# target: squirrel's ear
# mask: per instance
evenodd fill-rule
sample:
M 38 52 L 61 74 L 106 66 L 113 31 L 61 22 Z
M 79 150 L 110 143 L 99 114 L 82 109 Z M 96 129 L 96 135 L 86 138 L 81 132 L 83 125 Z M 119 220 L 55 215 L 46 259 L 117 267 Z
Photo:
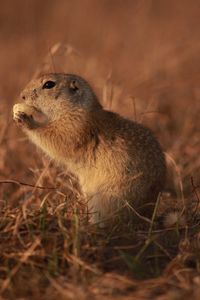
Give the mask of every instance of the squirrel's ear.
M 79 90 L 79 85 L 77 81 L 76 80 L 72 80 L 69 82 L 69 86 L 70 90 L 75 92 Z

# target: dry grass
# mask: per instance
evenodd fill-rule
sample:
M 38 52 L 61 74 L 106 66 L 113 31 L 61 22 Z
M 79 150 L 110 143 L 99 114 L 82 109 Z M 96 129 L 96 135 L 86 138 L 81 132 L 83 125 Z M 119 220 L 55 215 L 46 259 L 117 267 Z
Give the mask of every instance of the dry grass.
M 50 1 L 47 9 L 41 11 L 41 1 L 30 1 L 29 6 L 22 0 L 19 5 L 12 3 L 14 9 L 9 11 L 9 4 L 5 4 L 1 11 L 2 20 L 10 21 L 1 27 L 1 41 L 4 46 L 0 51 L 1 71 L 0 146 L 0 292 L 2 299 L 108 299 L 155 299 L 159 300 L 192 299 L 200 299 L 200 196 L 199 192 L 200 184 L 200 146 L 199 131 L 200 127 L 199 58 L 198 28 L 196 18 L 197 5 L 188 6 L 187 1 L 173 4 L 173 15 L 169 1 L 162 1 L 162 5 L 154 1 L 138 2 L 127 1 L 126 5 L 96 1 L 61 1 L 56 5 Z M 117 224 L 115 228 L 109 228 L 106 232 L 89 224 L 88 215 L 81 192 L 75 178 L 66 174 L 41 154 L 12 123 L 10 110 L 20 90 L 31 77 L 42 71 L 61 71 L 78 73 L 91 82 L 104 106 L 145 124 L 155 132 L 167 154 L 169 173 L 166 189 L 158 200 L 150 223 L 137 216 L 135 225 L 126 224 Z M 163 221 L 169 210 L 178 210 L 180 214 L 180 222 L 169 228 L 163 227 Z M 84 6 L 93 13 L 91 17 Z M 171 18 L 170 25 L 167 21 L 169 14 Z M 186 222 L 181 223 L 183 215 Z

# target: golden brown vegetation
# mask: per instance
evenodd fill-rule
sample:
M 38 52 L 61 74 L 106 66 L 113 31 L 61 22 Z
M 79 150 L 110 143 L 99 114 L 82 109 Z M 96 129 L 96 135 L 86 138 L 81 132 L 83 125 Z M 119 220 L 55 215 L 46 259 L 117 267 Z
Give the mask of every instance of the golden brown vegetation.
M 124 1 L 86 1 L 8 1 L 1 6 L 0 15 L 1 28 L 0 69 L 0 231 L 0 291 L 2 299 L 96 299 L 199 299 L 200 295 L 200 216 L 199 212 L 200 164 L 200 140 L 199 136 L 200 122 L 200 104 L 199 15 L 199 1 Z M 123 225 L 104 231 L 88 224 L 86 211 L 82 196 L 75 179 L 64 173 L 41 154 L 14 125 L 11 119 L 11 108 L 20 91 L 36 72 L 56 71 L 77 73 L 89 80 L 94 87 L 103 105 L 124 115 L 148 125 L 155 132 L 167 154 L 170 169 L 170 173 L 165 191 L 158 201 L 150 225 L 137 218 L 137 225 L 133 228 Z M 164 229 L 162 222 L 168 210 L 178 209 L 185 217 L 186 221 Z

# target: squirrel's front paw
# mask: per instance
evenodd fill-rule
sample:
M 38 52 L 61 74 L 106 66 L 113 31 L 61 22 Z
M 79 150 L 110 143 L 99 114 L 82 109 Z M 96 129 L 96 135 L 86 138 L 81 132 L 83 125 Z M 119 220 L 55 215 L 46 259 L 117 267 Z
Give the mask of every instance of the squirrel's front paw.
M 48 119 L 45 114 L 40 111 L 39 111 L 33 106 L 28 105 L 25 103 L 18 103 L 13 106 L 13 119 L 16 123 L 18 125 L 23 128 L 32 129 L 44 126 L 48 123 Z
M 15 104 L 13 108 L 13 118 L 17 125 L 23 128 L 32 129 L 35 127 L 35 122 L 33 118 L 34 108 L 31 106 L 29 106 L 24 103 L 17 103 L 19 104 Z
M 35 127 L 35 123 L 32 117 L 33 116 L 28 115 L 24 112 L 23 112 L 18 111 L 13 113 L 13 118 L 17 125 L 21 127 L 24 127 L 29 129 L 33 129 Z

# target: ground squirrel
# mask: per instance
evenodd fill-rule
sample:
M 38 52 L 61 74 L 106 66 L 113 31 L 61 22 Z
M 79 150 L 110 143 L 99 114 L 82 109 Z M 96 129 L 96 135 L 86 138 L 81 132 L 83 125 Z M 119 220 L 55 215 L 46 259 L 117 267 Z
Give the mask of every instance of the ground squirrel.
M 150 130 L 139 124 L 124 118 L 113 112 L 104 110 L 89 84 L 82 78 L 76 75 L 56 73 L 42 75 L 37 79 L 30 82 L 20 96 L 25 102 L 13 105 L 13 118 L 33 142 L 52 158 L 71 172 L 75 174 L 79 180 L 83 192 L 87 200 L 90 218 L 93 223 L 103 222 L 119 215 L 119 211 L 127 211 L 131 206 L 140 213 L 150 215 L 158 195 L 164 186 L 166 169 L 164 155 L 157 141 Z

